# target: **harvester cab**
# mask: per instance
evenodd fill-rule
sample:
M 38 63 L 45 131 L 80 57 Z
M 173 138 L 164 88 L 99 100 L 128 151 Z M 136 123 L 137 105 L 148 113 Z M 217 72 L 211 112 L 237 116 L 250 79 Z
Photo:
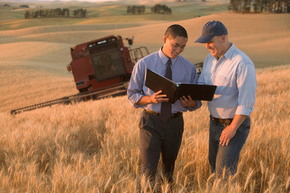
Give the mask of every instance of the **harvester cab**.
M 69 65 L 67 69 L 72 71 L 76 87 L 80 92 L 84 92 L 91 91 L 98 89 L 105 89 L 109 86 L 110 87 L 124 83 L 129 81 L 133 68 L 136 62 L 141 58 L 149 54 L 147 47 L 142 47 L 131 49 L 133 42 L 134 37 L 124 39 L 128 41 L 128 47 L 125 47 L 123 43 L 123 38 L 120 36 L 112 36 L 114 35 L 106 37 L 85 43 L 83 43 L 71 48 L 71 53 L 72 61 Z

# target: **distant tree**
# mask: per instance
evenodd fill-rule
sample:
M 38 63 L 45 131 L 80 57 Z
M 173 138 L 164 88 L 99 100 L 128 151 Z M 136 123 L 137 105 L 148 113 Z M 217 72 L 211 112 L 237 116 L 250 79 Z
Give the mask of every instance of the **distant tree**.
M 20 5 L 21 8 L 29 8 L 29 6 L 27 5 Z
M 64 16 L 65 14 L 68 18 L 70 15 L 70 13 L 68 8 L 64 9 L 63 8 Z
M 26 19 L 30 18 L 30 12 L 27 10 L 26 9 L 24 16 L 25 20 Z
M 251 10 L 256 13 L 268 12 L 279 13 L 290 13 L 290 0 L 230 0 L 230 5 L 229 3 L 228 9 L 235 12 L 247 13 L 251 12 Z
M 47 10 L 45 10 L 45 12 L 44 16 L 46 17 L 50 17 L 50 12 L 47 8 Z
M 39 14 L 39 11 L 37 10 L 35 11 L 34 11 L 32 16 L 33 18 L 37 18 Z
M 249 13 L 250 11 L 251 5 L 251 1 L 249 0 L 244 0 L 242 7 L 242 12 L 245 13 Z
M 50 9 L 49 13 L 49 17 L 55 17 L 55 13 L 54 9 Z
M 128 6 L 127 9 L 127 14 L 137 14 L 138 13 L 139 14 L 143 14 L 145 11 L 145 6 L 144 5 L 142 6 L 138 6 L 132 5 L 134 6 Z
M 131 6 L 127 6 L 127 14 L 130 14 L 131 12 Z
M 81 13 L 81 17 L 86 17 L 87 11 L 86 9 L 82 9 L 82 7 L 80 11 Z
M 171 14 L 172 12 L 171 8 L 170 8 L 166 5 L 157 4 L 153 7 L 151 7 L 151 12 L 155 13 L 166 14 Z
M 133 6 L 132 7 L 132 11 L 131 9 L 132 14 L 135 14 L 136 13 L 136 9 L 137 9 L 135 5 Z
M 57 8 L 55 9 L 54 10 L 55 16 L 58 17 L 62 15 L 62 11 L 61 8 Z
M 32 18 L 37 18 L 42 17 L 40 18 L 57 17 L 69 17 L 70 15 L 69 9 L 65 8 L 64 9 L 58 8 L 54 9 L 38 10 L 36 10 L 30 12 L 27 10 L 24 14 L 25 19 Z M 80 17 L 86 15 L 86 10 L 80 9 L 83 11 L 81 15 L 77 15 Z
M 145 13 L 146 9 L 145 10 L 145 5 L 141 6 L 141 12 L 142 14 Z
M 41 10 L 39 10 L 39 17 L 44 17 L 45 11 Z
M 81 9 L 83 8 L 75 10 L 73 12 L 74 17 L 86 17 L 87 13 L 87 10 L 85 9 Z
M 136 7 L 136 12 L 139 14 L 141 14 L 141 7 L 139 6 Z
M 74 17 L 77 17 L 78 15 L 78 10 L 74 10 L 73 13 Z

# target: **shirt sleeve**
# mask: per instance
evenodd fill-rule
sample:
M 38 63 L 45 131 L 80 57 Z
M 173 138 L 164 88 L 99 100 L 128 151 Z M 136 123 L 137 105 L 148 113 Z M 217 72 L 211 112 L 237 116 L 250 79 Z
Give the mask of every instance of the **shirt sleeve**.
M 135 104 L 144 96 L 143 90 L 142 89 L 144 84 L 145 70 L 145 65 L 142 65 L 143 61 L 144 60 L 139 60 L 135 65 L 132 73 L 127 91 L 127 97 L 129 101 L 130 104 L 136 108 L 141 107 L 143 107 L 140 105 Z
M 245 115 L 249 116 L 253 111 L 254 109 L 255 97 L 257 88 L 257 84 L 255 68 L 253 64 L 251 63 L 246 64 L 242 63 L 241 63 L 237 69 L 237 77 L 238 97 L 238 106 L 235 114 L 241 115 Z

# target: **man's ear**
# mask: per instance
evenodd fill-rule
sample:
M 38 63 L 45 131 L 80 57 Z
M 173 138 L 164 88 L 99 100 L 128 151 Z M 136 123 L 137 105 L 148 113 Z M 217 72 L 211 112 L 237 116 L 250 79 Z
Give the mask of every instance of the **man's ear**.
M 226 39 L 226 35 L 222 35 L 221 38 L 222 36 L 222 43 L 225 43 L 227 38 Z
M 164 45 L 166 43 L 167 37 L 168 36 L 164 36 L 163 41 Z

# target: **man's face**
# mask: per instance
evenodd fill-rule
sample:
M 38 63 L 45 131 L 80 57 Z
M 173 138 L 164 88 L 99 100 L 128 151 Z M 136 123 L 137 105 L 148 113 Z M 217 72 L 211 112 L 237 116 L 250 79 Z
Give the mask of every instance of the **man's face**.
M 220 57 L 224 54 L 225 54 L 224 48 L 225 36 L 214 36 L 209 42 L 205 43 L 205 46 L 210 52 L 213 57 Z
M 166 36 L 164 36 L 164 45 L 162 50 L 165 55 L 170 58 L 176 58 L 184 49 L 188 40 L 187 38 L 179 36 L 176 36 L 176 38 L 172 39 Z

